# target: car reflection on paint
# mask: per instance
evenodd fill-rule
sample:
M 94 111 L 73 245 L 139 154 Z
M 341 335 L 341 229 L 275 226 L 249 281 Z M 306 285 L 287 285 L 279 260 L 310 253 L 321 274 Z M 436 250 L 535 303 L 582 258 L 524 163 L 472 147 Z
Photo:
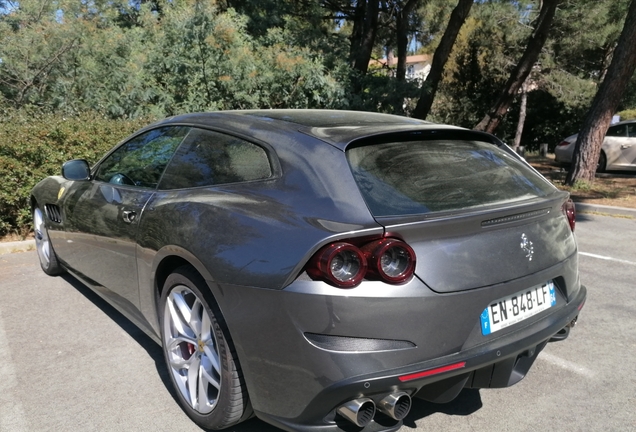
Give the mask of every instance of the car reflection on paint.
M 162 345 L 169 375 L 183 410 L 202 428 L 225 429 L 253 415 L 285 430 L 322 431 L 394 431 L 400 428 L 414 397 L 436 402 L 452 401 L 463 388 L 495 388 L 511 386 L 524 377 L 547 342 L 566 338 L 585 301 L 586 289 L 579 282 L 574 207 L 567 194 L 556 189 L 498 139 L 487 134 L 395 116 L 359 112 L 304 110 L 259 110 L 189 114 L 165 119 L 131 135 L 91 167 L 83 159 L 66 162 L 60 176 L 47 177 L 34 188 L 31 197 L 38 254 L 43 271 L 53 276 L 68 271 L 105 298 Z

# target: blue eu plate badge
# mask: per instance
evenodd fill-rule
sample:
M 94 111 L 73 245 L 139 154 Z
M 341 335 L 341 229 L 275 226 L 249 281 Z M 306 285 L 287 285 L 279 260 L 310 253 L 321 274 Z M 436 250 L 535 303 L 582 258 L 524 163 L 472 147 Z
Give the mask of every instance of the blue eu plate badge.
M 492 333 L 524 320 L 556 305 L 556 296 L 555 287 L 552 281 L 527 289 L 510 296 L 505 297 L 492 302 L 489 306 L 484 309 L 480 316 L 482 335 L 486 336 Z

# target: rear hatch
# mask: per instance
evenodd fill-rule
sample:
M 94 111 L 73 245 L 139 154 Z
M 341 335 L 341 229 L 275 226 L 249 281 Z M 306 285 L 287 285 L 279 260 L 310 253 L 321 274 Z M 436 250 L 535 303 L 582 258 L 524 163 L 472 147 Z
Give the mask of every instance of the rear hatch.
M 557 189 L 505 146 L 488 136 L 468 131 L 442 133 L 414 136 L 410 134 L 388 135 L 354 142 L 345 151 L 358 186 L 370 211 L 378 222 L 385 227 L 387 235 L 402 238 L 415 250 L 417 262 L 415 274 L 434 291 L 444 293 L 472 289 L 510 281 L 552 267 L 571 256 L 576 250 L 575 241 L 562 207 L 568 196 Z

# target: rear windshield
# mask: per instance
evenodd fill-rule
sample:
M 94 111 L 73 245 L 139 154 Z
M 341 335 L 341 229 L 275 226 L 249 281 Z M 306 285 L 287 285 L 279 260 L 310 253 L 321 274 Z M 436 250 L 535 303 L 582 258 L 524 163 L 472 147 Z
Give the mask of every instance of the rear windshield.
M 458 140 L 427 140 L 423 141 L 393 142 L 353 147 L 347 151 L 347 157 L 358 186 L 373 216 L 395 216 L 467 209 L 513 202 L 545 196 L 554 192 L 554 187 L 524 163 L 492 143 Z

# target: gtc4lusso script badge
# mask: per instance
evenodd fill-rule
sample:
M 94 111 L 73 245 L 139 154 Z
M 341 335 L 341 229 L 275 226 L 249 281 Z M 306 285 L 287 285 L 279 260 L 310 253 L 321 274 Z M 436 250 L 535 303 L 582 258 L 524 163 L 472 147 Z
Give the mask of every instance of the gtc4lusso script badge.
M 551 281 L 545 284 L 537 286 L 497 300 L 491 303 L 482 313 L 480 317 L 482 334 L 487 335 L 524 320 L 544 310 L 556 305 L 556 296 L 554 284 Z

